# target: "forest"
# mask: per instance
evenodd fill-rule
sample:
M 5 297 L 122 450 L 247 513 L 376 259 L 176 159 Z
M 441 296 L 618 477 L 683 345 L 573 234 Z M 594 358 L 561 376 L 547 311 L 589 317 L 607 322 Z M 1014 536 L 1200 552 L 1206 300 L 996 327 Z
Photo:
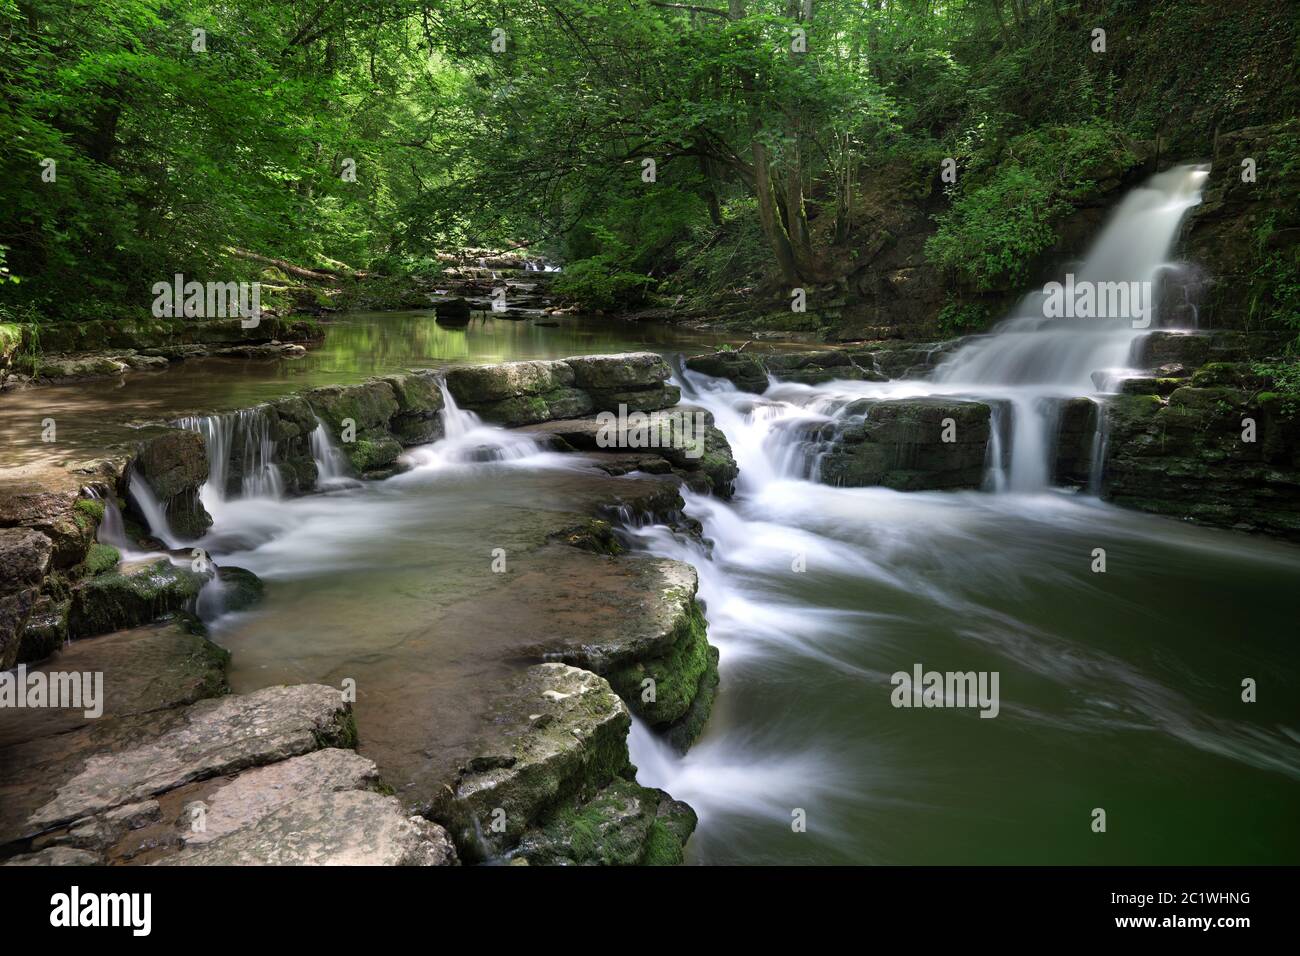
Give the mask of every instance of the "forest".
M 437 275 L 439 250 L 528 250 L 567 265 L 558 291 L 583 309 L 630 310 L 677 304 L 705 309 L 743 294 L 751 307 L 781 307 L 793 287 L 845 288 L 861 257 L 885 240 L 900 208 L 919 207 L 933 223 L 923 254 L 952 288 L 940 307 L 953 330 L 988 324 L 988 293 L 1020 284 L 1057 240 L 1060 219 L 1095 196 L 1098 183 L 1135 167 L 1143 146 L 1207 156 L 1217 135 L 1293 118 L 1298 108 L 1295 18 L 1271 15 L 1269 3 L 987 0 L 674 3 L 646 0 L 436 3 L 387 0 L 295 4 L 7 1 L 0 8 L 3 163 L 0 230 L 4 313 L 15 322 L 127 317 L 147 304 L 153 281 L 178 273 L 222 280 L 252 277 L 259 268 L 236 249 L 316 267 L 353 269 L 388 276 Z M 1294 244 L 1269 247 L 1269 231 L 1295 226 L 1259 223 L 1245 241 L 1267 249 L 1254 269 L 1257 320 L 1290 329 L 1300 322 Z M 1260 163 L 1270 183 L 1293 178 L 1300 159 L 1294 128 L 1271 137 Z
M 159 927 L 213 892 L 196 873 L 211 866 L 887 866 L 879 908 L 947 908 L 962 895 L 1015 924 L 1031 909 L 1064 925 L 1135 914 L 1133 901 L 1175 889 L 1174 867 L 1206 867 L 1227 895 L 1193 918 L 1244 919 L 1258 871 L 1300 863 L 1300 687 L 1293 602 L 1300 574 L 1300 5 L 1273 0 L 0 0 L 0 865 L 107 867 L 85 891 L 126 886 L 157 892 Z M 299 875 L 239 887 L 315 915 L 323 895 Z M 18 923 L 56 904 L 37 877 L 6 881 Z M 1093 890 L 1060 902 L 1040 866 L 1088 868 Z M 384 910 L 426 914 L 439 888 L 405 878 Z M 979 867 L 939 892 L 927 867 Z

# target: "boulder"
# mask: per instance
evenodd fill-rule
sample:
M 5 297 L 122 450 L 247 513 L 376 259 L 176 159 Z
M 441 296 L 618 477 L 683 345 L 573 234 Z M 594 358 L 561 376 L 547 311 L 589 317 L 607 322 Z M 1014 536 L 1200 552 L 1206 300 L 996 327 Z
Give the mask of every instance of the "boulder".
M 628 391 L 657 388 L 671 376 L 671 369 L 662 356 L 652 351 L 607 355 L 592 355 L 570 358 L 563 361 L 573 371 L 573 384 L 584 390 Z
M 443 437 L 443 425 L 441 413 L 444 405 L 443 396 L 437 379 L 432 372 L 418 372 L 409 374 L 387 376 L 382 379 L 392 387 L 399 408 L 389 423 L 390 430 L 400 443 L 405 446 L 428 443 Z
M 574 370 L 565 361 L 524 361 L 489 365 L 467 365 L 453 367 L 447 371 L 446 380 L 448 389 L 461 407 L 470 407 L 517 397 L 538 395 L 573 386 L 575 381 Z
M 919 398 L 898 400 L 859 400 L 846 408 L 841 424 L 834 427 L 829 435 L 829 450 L 820 463 L 820 480 L 828 484 L 857 487 L 879 485 L 900 490 L 979 488 L 983 482 L 990 431 L 990 406 L 976 402 L 939 398 Z M 944 441 L 945 432 L 951 434 L 954 441 Z
M 586 802 L 563 807 L 542 825 L 526 835 L 511 858 L 535 865 L 675 865 L 682 863 L 684 844 L 696 827 L 697 817 L 688 805 L 674 800 L 663 791 L 642 786 L 632 781 L 617 779 Z
M 498 856 L 517 844 L 526 832 L 564 804 L 590 799 L 618 775 L 631 775 L 626 742 L 631 720 L 626 707 L 605 680 L 589 672 L 557 662 L 531 666 L 505 688 L 494 706 L 491 735 L 481 742 L 478 755 L 468 761 L 435 813 L 471 860 Z
M 193 611 L 202 588 L 210 576 L 173 563 L 167 558 L 149 563 L 140 563 L 85 579 L 73 587 L 68 622 L 69 637 L 76 639 L 142 625 L 176 613 Z
M 18 658 L 24 630 L 38 601 L 42 584 L 51 567 L 53 549 L 50 539 L 40 532 L 27 528 L 0 528 L 0 671 L 12 667 Z
M 21 479 L 0 485 L 0 528 L 21 527 L 39 532 L 47 537 L 52 547 L 51 566 L 55 569 L 71 568 L 83 560 L 96 532 L 96 523 L 92 516 L 76 506 L 82 500 L 82 483 L 91 483 L 85 478 L 60 469 L 51 469 L 29 480 Z
M 171 531 L 182 538 L 193 540 L 203 535 L 212 524 L 212 520 L 199 499 L 199 489 L 209 478 L 209 462 L 203 436 L 194 431 L 170 427 L 141 442 L 133 466 L 133 471 L 146 482 L 164 509 Z

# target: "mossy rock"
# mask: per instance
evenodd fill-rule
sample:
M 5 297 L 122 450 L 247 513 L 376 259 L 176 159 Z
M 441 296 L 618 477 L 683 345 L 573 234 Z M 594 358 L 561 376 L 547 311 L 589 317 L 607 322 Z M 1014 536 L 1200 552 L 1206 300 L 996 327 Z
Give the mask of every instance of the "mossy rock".
M 21 663 L 32 663 L 46 659 L 58 651 L 68 639 L 68 622 L 70 603 L 67 599 L 60 600 L 50 595 L 43 595 L 33 609 L 23 630 L 19 647 L 17 661 Z
M 671 799 L 666 793 L 621 778 L 615 780 L 588 801 L 562 807 L 541 826 L 526 834 L 514 857 L 526 859 L 530 865 L 601 865 L 605 866 L 676 865 L 683 861 L 685 841 L 694 830 L 695 816 L 689 807 Z
M 685 716 L 696 696 L 711 659 L 704 616 L 696 603 L 691 600 L 688 612 L 675 628 L 673 643 L 666 653 L 613 670 L 606 675 L 611 685 L 633 711 L 655 727 L 664 727 Z
M 120 553 L 115 547 L 96 542 L 89 547 L 83 566 L 86 574 L 92 576 L 106 573 L 116 568 L 121 559 Z
M 394 463 L 403 451 L 401 443 L 389 434 L 372 432 L 358 437 L 356 441 L 341 443 L 340 448 L 354 470 L 359 473 L 373 472 L 385 468 Z
M 76 639 L 140 625 L 171 615 L 192 610 L 207 577 L 185 567 L 179 567 L 164 559 L 153 563 L 101 574 L 86 579 L 73 588 L 69 616 L 69 637 Z
M 103 501 L 96 499 L 83 498 L 78 500 L 74 506 L 77 510 L 95 522 L 96 526 L 103 522 L 105 511 Z
M 264 596 L 265 586 L 262 580 L 252 572 L 246 569 L 232 566 L 224 566 L 217 569 L 217 578 L 221 585 L 221 594 L 222 610 L 229 612 L 243 611 L 260 602 Z

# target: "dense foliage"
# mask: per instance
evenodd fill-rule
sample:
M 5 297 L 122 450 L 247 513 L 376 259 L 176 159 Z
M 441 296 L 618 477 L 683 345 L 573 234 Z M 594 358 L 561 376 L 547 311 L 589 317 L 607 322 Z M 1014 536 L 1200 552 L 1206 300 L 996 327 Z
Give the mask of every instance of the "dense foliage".
M 1020 280 L 1028 261 L 1052 242 L 1056 221 L 1100 178 L 1125 165 L 1135 138 L 1206 142 L 1218 127 L 1270 122 L 1297 111 L 1295 26 L 1280 0 L 1250 0 L 1244 12 L 1207 0 L 429 0 L 311 0 L 287 5 L 235 0 L 0 0 L 0 276 L 0 309 L 12 316 L 113 316 L 145 308 L 152 284 L 176 273 L 224 282 L 260 268 L 233 248 L 303 263 L 400 274 L 433 270 L 438 252 L 460 244 L 504 249 L 525 245 L 567 263 L 558 291 L 586 305 L 609 309 L 764 286 L 834 283 L 850 271 L 880 212 L 875 194 L 884 186 L 942 200 L 927 256 L 976 290 Z M 1294 315 L 1295 263 L 1261 261 L 1262 295 L 1272 315 Z M 1109 32 L 1109 53 L 1091 50 L 1091 30 L 1100 24 Z M 975 325 L 974 311 L 954 305 L 950 325 Z M 961 171 L 955 185 L 938 180 L 945 157 Z

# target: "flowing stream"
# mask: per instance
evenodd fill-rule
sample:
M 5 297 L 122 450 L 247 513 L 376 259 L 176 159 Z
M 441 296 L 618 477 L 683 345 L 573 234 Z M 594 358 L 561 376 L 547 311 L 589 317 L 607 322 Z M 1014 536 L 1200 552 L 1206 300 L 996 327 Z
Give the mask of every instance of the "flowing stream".
M 653 525 L 625 530 L 637 546 L 694 564 L 723 676 L 713 715 L 699 743 L 683 758 L 638 723 L 630 740 L 641 783 L 661 786 L 701 814 L 688 858 L 706 863 L 1292 863 L 1300 854 L 1300 691 L 1290 597 L 1300 588 L 1300 554 L 1295 547 L 1128 512 L 1049 486 L 1054 402 L 1098 394 L 1126 370 L 1141 330 L 1125 320 L 1044 319 L 1042 296 L 1030 296 L 994 334 L 973 339 L 925 381 L 773 383 L 761 397 L 691 372 L 680 373 L 688 399 L 711 410 L 742 468 L 734 501 L 685 493 L 688 513 L 702 523 L 702 541 Z M 492 548 L 526 556 L 560 515 L 581 514 L 606 483 L 579 454 L 557 455 L 458 409 L 447 395 L 443 440 L 407 451 L 408 470 L 382 482 L 352 482 L 323 429 L 310 438 L 324 493 L 286 498 L 255 412 L 222 412 L 190 419 L 207 441 L 213 467 L 202 497 L 216 524 L 200 543 L 221 563 L 250 568 L 267 583 L 261 605 L 211 621 L 214 638 L 233 651 L 231 684 L 236 693 L 284 682 L 357 680 L 361 748 L 414 794 L 461 758 L 494 688 L 518 666 L 497 654 L 531 625 L 519 582 L 486 571 Z M 911 493 L 821 485 L 811 427 L 843 420 L 855 399 L 928 395 L 980 398 L 996 406 L 987 492 Z M 345 324 L 299 382 L 253 365 L 246 393 L 262 401 L 304 384 L 357 377 L 430 359 L 491 361 L 650 346 L 671 352 L 699 344 L 668 330 L 621 332 L 580 324 L 562 331 L 484 324 L 467 333 L 433 329 L 427 315 Z M 1186 210 L 1197 201 L 1203 170 L 1182 166 L 1130 195 L 1074 275 L 1078 281 L 1155 281 Z M 998 674 L 998 716 L 984 720 L 974 708 L 895 708 L 891 674 L 922 669 Z M 101 395 L 104 406 L 178 407 L 174 374 Z M 156 531 L 164 518 L 147 486 L 135 481 L 130 494 Z M 43 401 L 90 402 L 95 393 L 49 390 Z M 1258 680 L 1258 703 L 1242 703 L 1241 681 Z M 1107 833 L 1092 832 L 1094 809 L 1107 811 Z M 1107 572 L 1092 572 L 1094 549 L 1107 551 Z M 541 581 L 564 570 L 544 565 L 533 572 Z
M 1288 594 L 1300 581 L 1296 549 L 1130 513 L 1048 487 L 1056 408 L 1061 399 L 1096 395 L 1126 374 L 1141 328 L 1130 317 L 1050 319 L 1035 292 L 997 330 L 962 347 L 927 381 L 772 384 L 761 398 L 687 371 L 681 383 L 690 399 L 712 411 L 740 463 L 739 490 L 733 503 L 688 494 L 688 513 L 702 522 L 704 545 L 655 526 L 627 532 L 646 548 L 697 566 L 713 642 L 721 648 L 722 689 L 704 738 L 683 758 L 638 724 L 631 744 L 642 782 L 665 788 L 700 811 L 702 824 L 688 851 L 696 862 L 1060 863 L 1286 862 L 1300 849 L 1300 724 Z M 995 411 L 987 493 L 903 493 L 877 488 L 834 488 L 818 483 L 816 427 L 842 420 L 858 398 L 905 398 L 926 394 L 986 399 Z M 1123 201 L 1074 277 L 1074 282 L 1150 282 L 1153 290 L 1186 211 L 1197 202 L 1206 170 L 1188 165 L 1158 175 Z M 993 720 L 972 709 L 895 707 L 891 675 L 927 671 L 998 674 L 1001 703 Z M 1275 689 L 1267 702 L 1243 703 L 1240 682 L 1266 673 Z M 1094 485 L 1104 453 L 1104 425 L 1095 440 Z M 1109 555 L 1105 574 L 1091 570 L 1096 547 Z M 1108 813 L 1107 833 L 1091 830 L 1097 807 Z

